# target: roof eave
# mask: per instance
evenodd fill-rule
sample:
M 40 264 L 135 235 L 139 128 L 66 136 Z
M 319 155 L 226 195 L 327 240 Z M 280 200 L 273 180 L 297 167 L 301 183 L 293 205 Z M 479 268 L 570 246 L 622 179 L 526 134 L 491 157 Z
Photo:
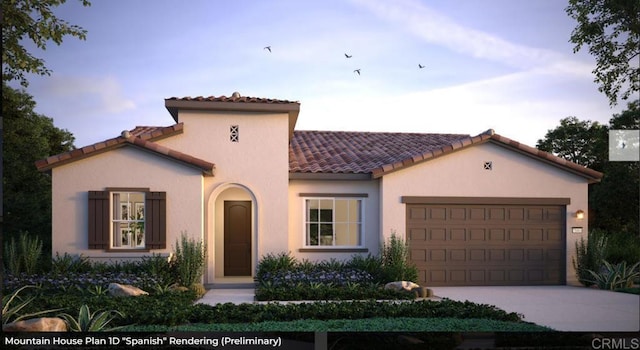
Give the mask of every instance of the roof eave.
M 289 138 L 291 139 L 299 115 L 300 107 L 300 103 L 296 102 L 280 103 L 252 102 L 237 102 L 215 101 L 189 100 L 183 100 L 171 98 L 165 100 L 165 106 L 175 121 L 178 122 L 178 115 L 180 110 L 195 110 L 218 111 L 245 112 L 287 113 L 289 117 Z
M 289 180 L 309 180 L 332 181 L 365 181 L 372 180 L 373 178 L 371 173 L 331 173 L 317 172 L 313 173 L 307 172 L 289 172 Z
M 579 176 L 585 178 L 589 184 L 600 182 L 603 175 L 602 173 L 579 165 L 548 153 L 512 140 L 501 135 L 495 134 L 494 130 L 490 129 L 478 135 L 459 140 L 450 145 L 444 146 L 438 149 L 432 150 L 402 161 L 390 164 L 387 164 L 372 170 L 372 178 L 379 178 L 390 173 L 433 159 L 446 155 L 471 146 L 488 142 L 506 148 L 550 165 Z

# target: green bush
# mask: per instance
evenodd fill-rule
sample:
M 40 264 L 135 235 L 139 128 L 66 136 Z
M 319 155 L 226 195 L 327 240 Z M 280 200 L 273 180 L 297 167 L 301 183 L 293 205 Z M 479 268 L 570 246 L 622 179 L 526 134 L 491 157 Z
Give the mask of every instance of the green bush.
M 512 322 L 522 322 L 522 315 L 506 312 L 493 306 L 475 304 L 467 301 L 462 302 L 445 299 L 440 301 L 432 301 L 380 302 L 371 300 L 365 301 L 322 302 L 291 304 L 279 304 L 275 303 L 261 304 L 245 304 L 235 305 L 230 303 L 214 305 L 197 304 L 193 306 L 189 322 L 194 323 L 251 323 L 267 321 L 289 321 L 307 319 L 325 320 L 336 319 L 358 319 L 379 317 L 394 318 L 399 317 L 422 318 L 436 318 L 487 319 Z
M 277 254 L 270 253 L 262 257 L 259 262 L 257 268 L 256 276 L 256 280 L 260 281 L 265 279 L 265 276 L 275 273 L 279 271 L 291 271 L 295 269 L 299 264 L 295 258 L 290 255 L 290 253 L 281 252 Z M 308 268 L 309 262 L 305 260 L 304 268 Z
M 395 281 L 407 281 L 418 282 L 418 272 L 416 266 L 410 263 L 409 248 L 407 242 L 393 231 L 390 238 L 388 241 L 384 242 L 381 248 L 382 271 L 384 283 Z
M 571 259 L 573 266 L 576 271 L 576 275 L 580 283 L 586 286 L 592 285 L 592 274 L 588 271 L 598 271 L 600 268 L 605 257 L 607 246 L 607 237 L 605 232 L 600 230 L 591 230 L 588 235 L 588 240 L 586 241 L 581 237 L 580 241 L 575 243 L 576 253 L 576 257 Z
M 62 256 L 57 252 L 52 260 L 51 267 L 51 272 L 55 274 L 82 273 L 88 272 L 92 270 L 92 265 L 90 261 L 85 257 L 81 255 L 71 255 L 65 252 Z
M 603 266 L 601 270 L 597 271 L 588 270 L 592 277 L 590 281 L 601 289 L 614 290 L 621 288 L 628 288 L 632 287 L 634 282 L 640 275 L 639 266 L 640 268 L 640 262 L 637 263 L 631 266 L 627 266 L 626 262 L 618 263 L 620 264 L 613 265 L 606 261 L 603 261 Z
M 345 263 L 346 267 L 366 272 L 372 276 L 375 283 L 384 283 L 383 266 L 382 259 L 369 253 L 367 256 L 357 255 L 353 255 L 351 259 Z
M 158 284 L 163 285 L 169 285 L 178 282 L 176 279 L 175 265 L 171 264 L 170 258 L 165 257 L 160 254 L 155 254 L 155 253 L 151 256 L 143 257 L 141 263 L 140 261 L 139 267 L 142 273 L 146 273 L 158 278 Z
M 640 237 L 637 233 L 633 234 L 625 232 L 611 232 L 607 234 L 607 245 L 604 259 L 613 264 L 625 262 L 629 264 L 633 264 L 640 261 Z
M 18 295 L 27 288 L 33 288 L 34 286 L 27 285 L 20 288 L 14 292 L 8 295 L 5 295 L 2 299 L 2 324 L 4 325 L 9 323 L 44 315 L 55 312 L 60 311 L 60 309 L 53 309 L 45 310 L 41 309 L 37 310 L 29 311 L 29 305 L 38 297 L 35 295 L 30 295 L 25 298 Z
M 312 300 L 406 300 L 416 298 L 413 293 L 404 291 L 386 290 L 375 284 L 348 283 L 344 286 L 340 286 L 329 283 L 315 283 L 307 284 L 299 283 L 293 286 L 272 286 L 267 282 L 257 288 L 255 296 L 257 300 L 262 301 Z
M 124 315 L 117 310 L 101 311 L 95 311 L 91 313 L 87 305 L 82 305 L 79 310 L 77 318 L 67 313 L 64 313 L 57 315 L 64 320 L 67 325 L 69 331 L 76 332 L 114 331 L 123 327 L 116 327 L 106 328 L 116 317 L 121 317 Z
M 206 250 L 204 244 L 201 242 L 189 237 L 186 232 L 182 232 L 180 240 L 176 240 L 175 253 L 175 268 L 179 283 L 184 286 L 189 287 L 195 283 L 200 283 L 203 275 L 206 258 Z
M 27 274 L 33 274 L 39 271 L 42 264 L 41 260 L 42 256 L 43 242 L 38 236 L 31 237 L 28 232 L 20 232 L 18 244 L 12 237 L 10 241 L 5 247 L 4 252 L 5 268 L 10 272 L 14 274 L 26 273 Z

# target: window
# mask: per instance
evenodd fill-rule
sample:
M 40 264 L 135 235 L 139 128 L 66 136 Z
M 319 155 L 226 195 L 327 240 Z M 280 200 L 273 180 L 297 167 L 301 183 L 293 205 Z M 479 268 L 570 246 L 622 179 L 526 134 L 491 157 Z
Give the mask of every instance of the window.
M 305 201 L 305 246 L 320 247 L 325 246 L 334 246 L 355 247 L 362 246 L 362 199 L 348 198 L 307 198 Z
M 147 188 L 108 188 L 101 191 L 88 191 L 88 227 L 87 236 L 88 249 L 96 249 L 120 251 L 125 250 L 137 250 L 166 249 L 166 192 L 157 192 L 151 191 Z
M 145 219 L 145 192 L 111 192 L 112 216 L 111 220 L 112 224 L 111 247 L 120 249 L 145 248 Z

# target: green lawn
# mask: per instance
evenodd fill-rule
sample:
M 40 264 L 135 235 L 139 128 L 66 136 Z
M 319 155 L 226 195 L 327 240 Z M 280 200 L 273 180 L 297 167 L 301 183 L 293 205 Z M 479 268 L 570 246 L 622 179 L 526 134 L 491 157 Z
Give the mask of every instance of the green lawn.
M 206 332 L 213 331 L 236 332 L 269 332 L 274 331 L 287 332 L 291 331 L 300 332 L 314 332 L 318 331 L 337 332 L 370 331 L 378 332 L 389 331 L 422 332 L 527 332 L 553 331 L 548 328 L 529 323 L 521 323 L 482 319 L 436 318 L 401 318 L 374 318 L 350 320 L 341 319 L 337 320 L 300 320 L 285 322 L 276 322 L 272 321 L 253 323 L 219 324 L 206 324 L 202 323 L 174 326 L 161 326 L 157 325 L 145 326 L 129 326 L 121 331 L 144 332 L 158 332 L 189 331 Z

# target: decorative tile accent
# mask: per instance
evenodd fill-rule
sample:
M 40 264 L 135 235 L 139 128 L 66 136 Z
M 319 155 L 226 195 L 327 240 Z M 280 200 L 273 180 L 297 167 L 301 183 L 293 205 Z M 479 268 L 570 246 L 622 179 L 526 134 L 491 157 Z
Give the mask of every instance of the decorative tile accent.
M 239 142 L 239 126 L 237 125 L 231 125 L 230 128 L 230 141 L 233 142 Z

